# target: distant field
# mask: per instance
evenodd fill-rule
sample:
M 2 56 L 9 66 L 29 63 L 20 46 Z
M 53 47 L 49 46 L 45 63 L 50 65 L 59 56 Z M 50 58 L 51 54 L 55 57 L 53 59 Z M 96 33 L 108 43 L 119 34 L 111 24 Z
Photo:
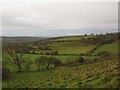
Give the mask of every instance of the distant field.
M 99 47 L 95 52 L 97 55 L 98 52 L 105 51 L 112 52 L 110 53 L 117 54 L 118 52 L 118 42 L 114 42 L 111 44 L 106 44 Z
M 81 38 L 85 38 L 94 37 L 89 35 L 85 36 L 81 35 L 83 36 L 67 36 L 55 38 L 51 39 L 52 40 L 81 40 Z
M 51 44 L 49 44 L 49 46 L 53 46 L 55 49 L 56 50 L 61 54 L 77 54 L 86 53 L 90 51 L 90 50 L 96 46 L 96 45 L 86 43 L 78 42 L 54 42 Z
M 63 61 L 63 63 L 68 61 L 72 61 L 76 60 L 79 56 L 71 55 L 70 56 L 66 55 L 58 56 L 60 55 L 56 56 L 58 55 L 36 55 L 26 54 L 25 56 L 24 54 L 24 59 L 29 60 L 33 60 L 33 61 L 37 59 L 38 57 L 45 56 L 50 57 L 54 57 L 58 58 L 62 63 Z M 83 55 L 84 59 L 88 60 L 93 59 L 99 57 L 97 56 L 84 56 Z
M 80 56 L 62 56 L 52 55 L 52 57 L 55 57 L 59 59 L 60 61 L 64 63 L 64 62 L 71 61 L 72 61 L 78 58 Z M 29 60 L 33 60 L 33 61 L 37 59 L 39 57 L 44 56 L 51 57 L 50 55 L 36 55 L 32 54 L 34 55 L 28 54 L 27 53 L 24 57 L 24 59 Z
M 5 42 L 9 43 L 7 42 L 14 43 L 18 42 L 16 43 L 21 42 L 28 42 L 40 40 L 44 40 L 48 38 L 42 37 L 21 37 L 23 36 L 19 37 L 7 37 L 3 36 L 2 39 L 3 44 Z

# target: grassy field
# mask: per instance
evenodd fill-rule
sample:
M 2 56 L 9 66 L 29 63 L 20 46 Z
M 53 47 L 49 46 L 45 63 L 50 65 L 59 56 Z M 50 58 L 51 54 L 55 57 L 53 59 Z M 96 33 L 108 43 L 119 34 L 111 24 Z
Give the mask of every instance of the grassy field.
M 56 50 L 61 54 L 77 54 L 86 53 L 90 51 L 90 50 L 96 46 L 97 45 L 85 43 L 79 42 L 54 42 L 51 44 L 48 45 L 51 46 L 55 48 L 55 50 Z
M 79 56 L 71 55 L 72 56 L 63 55 L 61 56 L 57 55 L 59 56 L 55 55 L 50 56 L 52 55 L 43 55 L 29 54 L 25 54 L 23 57 L 24 60 L 32 60 L 33 61 L 33 65 L 31 66 L 31 70 L 34 70 L 32 71 L 37 70 L 37 65 L 35 65 L 35 60 L 40 57 L 42 56 L 51 57 L 55 57 L 60 60 L 63 64 L 67 62 L 72 62 L 79 58 Z M 8 61 L 9 63 L 8 62 L 7 67 L 10 69 L 8 70 L 15 71 L 16 73 L 17 69 L 16 66 L 12 63 Z M 85 61 L 89 61 L 87 60 L 92 61 L 95 59 L 93 58 L 98 58 L 98 56 L 83 56 L 84 60 Z M 3 55 L 3 60 L 6 60 L 7 56 L 8 57 L 10 56 Z M 24 69 L 24 63 L 23 65 L 23 71 Z
M 105 51 L 112 52 L 110 53 L 117 54 L 118 52 L 118 42 L 117 41 L 110 44 L 106 44 L 99 47 L 95 52 L 97 55 L 98 52 Z
M 12 78 L 6 81 L 3 81 L 3 87 L 16 88 L 109 88 L 115 88 L 119 87 L 117 81 L 118 83 L 118 64 L 117 60 L 106 60 L 108 61 L 104 61 L 91 64 L 86 65 L 82 65 L 73 67 L 61 67 L 51 70 L 44 71 L 38 72 L 27 72 L 17 73 L 15 72 L 11 74 L 11 76 Z
M 65 62 L 74 60 L 78 58 L 80 56 L 63 56 L 65 55 L 61 56 L 52 55 L 52 57 L 54 57 L 58 58 L 60 61 L 64 63 Z M 34 61 L 36 59 L 39 57 L 44 56 L 51 57 L 50 55 L 36 55 L 26 54 L 24 57 L 25 60 L 29 60 L 29 59 Z
M 2 43 L 8 42 L 11 43 L 19 42 L 17 43 L 22 42 L 30 42 L 40 40 L 44 40 L 48 38 L 42 37 L 2 37 Z
M 62 40 L 81 40 L 81 38 L 87 38 L 94 37 L 90 35 L 84 36 L 85 35 L 81 36 L 67 36 L 55 38 L 50 39 L 53 40 L 59 40 L 57 41 Z

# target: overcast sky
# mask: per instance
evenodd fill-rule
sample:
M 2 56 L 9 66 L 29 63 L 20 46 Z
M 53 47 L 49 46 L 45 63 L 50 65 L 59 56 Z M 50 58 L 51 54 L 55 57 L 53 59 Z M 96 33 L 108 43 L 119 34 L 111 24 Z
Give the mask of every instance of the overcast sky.
M 118 30 L 118 3 L 116 2 L 34 2 L 34 0 L 29 0 L 33 2 L 7 2 L 3 3 L 2 16 L 2 35 L 9 36 L 34 36 L 51 37 L 55 36 L 74 35 L 85 34 L 96 33 L 115 32 Z

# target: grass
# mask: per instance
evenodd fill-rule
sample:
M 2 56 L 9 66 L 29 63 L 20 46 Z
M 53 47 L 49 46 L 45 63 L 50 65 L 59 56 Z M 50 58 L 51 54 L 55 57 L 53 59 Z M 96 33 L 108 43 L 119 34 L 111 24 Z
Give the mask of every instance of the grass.
M 87 38 L 94 37 L 89 35 L 87 36 L 81 35 L 83 36 L 66 36 L 60 37 L 53 39 L 50 40 L 59 40 L 57 41 L 62 40 L 81 40 L 81 38 Z
M 111 44 L 106 44 L 99 47 L 95 52 L 97 55 L 98 52 L 105 51 L 112 52 L 110 53 L 117 54 L 118 52 L 118 42 L 114 42 Z
M 74 61 L 79 58 L 79 56 L 73 55 L 67 56 L 69 55 L 65 55 L 59 56 L 60 55 L 56 56 L 58 55 L 52 55 L 52 57 L 56 57 L 58 59 L 63 63 L 70 61 L 70 62 Z M 24 56 L 25 61 L 26 60 L 30 60 L 35 61 L 37 58 L 42 56 L 51 57 L 51 55 L 35 55 L 27 54 L 25 55 Z M 94 58 L 98 58 L 98 56 L 81 56 L 86 60 L 93 60 Z
M 25 54 L 23 57 L 24 60 L 32 60 L 33 61 L 33 65 L 31 66 L 33 71 L 36 70 L 37 70 L 37 66 L 35 65 L 35 61 L 37 58 L 42 56 L 51 57 L 50 55 L 43 55 L 29 54 Z M 52 55 L 52 57 L 56 57 L 57 58 L 63 63 L 65 63 L 69 61 L 70 62 L 72 62 L 79 58 L 79 56 L 72 55 L 70 56 L 63 55 L 61 56 Z M 6 65 L 11 71 L 15 71 L 16 73 L 17 69 L 16 66 L 12 63 L 10 62 Z M 82 57 L 86 60 L 84 61 L 91 60 L 92 60 L 93 62 L 94 58 L 99 58 L 96 56 L 84 56 Z M 3 56 L 3 60 L 6 60 L 6 57 L 9 57 L 5 55 Z M 24 63 L 23 65 L 23 71 L 24 69 Z
M 35 60 L 39 57 L 44 55 L 30 54 L 25 54 L 24 56 L 24 60 L 31 60 L 33 61 L 33 65 L 31 67 L 31 71 L 29 72 L 24 72 L 18 73 L 15 65 L 9 62 L 7 65 L 8 69 L 10 69 L 10 79 L 6 80 L 4 80 L 2 84 L 4 88 L 48 88 L 117 88 L 119 87 L 118 82 L 119 75 L 118 72 L 119 69 L 118 62 L 116 59 L 112 60 L 99 60 L 93 63 L 87 64 L 83 64 L 81 65 L 68 67 L 62 66 L 52 69 L 50 69 L 42 71 L 35 71 L 37 70 L 37 66 L 35 64 Z M 59 54 L 77 54 L 86 53 L 88 52 L 95 47 L 97 46 L 93 44 L 84 43 L 80 42 L 73 41 L 71 42 L 53 42 L 48 44 L 48 46 L 55 47 L 53 48 L 59 52 Z M 106 51 L 111 52 L 117 55 L 118 47 L 118 42 L 115 42 L 111 44 L 106 44 L 99 47 L 95 52 L 95 54 L 96 54 L 101 51 Z M 75 55 L 54 55 L 52 56 L 57 58 L 63 63 L 76 60 L 79 56 Z M 61 37 L 54 40 L 80 40 L 83 36 L 75 36 L 76 37 L 71 36 L 69 37 Z M 98 56 L 84 56 L 82 57 L 86 60 L 93 60 L 94 58 L 98 58 Z M 8 56 L 5 54 L 3 54 L 3 60 L 7 60 L 4 57 Z M 43 52 L 50 52 L 50 50 L 40 50 Z M 90 36 L 84 36 L 84 37 L 84 38 L 88 38 Z M 50 57 L 50 55 L 46 55 L 44 56 Z M 53 40 L 55 39 L 51 39 L 49 40 Z M 39 48 L 38 51 L 39 52 L 40 52 Z M 24 70 L 24 66 L 22 69 Z
M 90 50 L 96 46 L 96 45 L 86 43 L 78 42 L 54 42 L 51 44 L 48 45 L 51 46 L 55 48 L 55 50 L 56 50 L 61 54 L 77 54 L 86 53 L 90 51 Z
M 62 62 L 64 62 L 62 63 L 69 61 L 67 60 L 72 61 L 78 58 L 80 56 L 64 56 L 66 55 L 60 56 L 52 55 L 52 56 L 57 58 Z M 52 57 L 49 55 L 36 55 L 26 54 L 25 56 L 24 54 L 24 59 L 29 60 L 33 60 L 33 61 L 39 57 L 42 56 Z
M 108 87 L 110 88 L 114 88 L 118 87 L 117 82 L 118 82 L 117 77 L 118 79 L 118 64 L 117 60 L 106 60 L 108 61 L 97 62 L 92 64 L 76 66 L 74 67 L 60 67 L 53 70 L 44 71 L 38 72 L 27 72 L 17 73 L 13 72 L 11 75 L 12 78 L 9 80 L 3 82 L 3 87 L 16 88 L 16 87 L 19 88 L 38 88 L 81 88 L 102 88 L 100 87 L 104 88 Z M 16 83 L 17 82 L 19 83 Z

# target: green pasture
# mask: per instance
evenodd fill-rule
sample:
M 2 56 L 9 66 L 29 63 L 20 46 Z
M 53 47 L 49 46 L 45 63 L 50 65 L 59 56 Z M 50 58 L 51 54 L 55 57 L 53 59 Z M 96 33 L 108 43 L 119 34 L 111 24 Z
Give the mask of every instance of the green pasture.
M 60 54 L 76 54 L 87 53 L 88 52 L 96 46 L 96 45 L 86 43 L 78 42 L 54 42 L 48 45 L 51 46 L 55 48 L 55 51 L 56 49 L 59 53 Z
M 59 37 L 54 40 L 81 40 L 81 38 L 89 38 L 94 36 L 88 35 L 86 36 L 82 35 L 80 36 L 69 36 Z M 53 40 L 55 39 L 50 39 Z
M 28 60 L 32 60 L 33 62 L 33 63 L 31 67 L 32 70 L 37 70 L 37 65 L 35 64 L 35 60 L 40 57 L 42 56 L 51 57 L 56 57 L 58 59 L 63 63 L 70 62 L 72 62 L 79 58 L 78 54 L 77 56 L 75 55 L 42 55 L 30 54 L 26 54 L 23 56 L 23 60 L 26 60 L 24 61 Z M 5 64 L 11 71 L 17 71 L 17 70 L 16 66 L 7 59 L 9 57 L 6 53 L 6 56 L 4 53 L 3 58 L 3 62 L 4 60 L 8 62 L 9 63 Z M 99 58 L 96 56 L 83 56 L 84 60 L 85 61 L 89 60 L 93 61 L 94 59 L 95 58 Z M 22 64 L 23 66 L 23 71 L 24 69 L 24 64 Z
M 95 52 L 97 55 L 98 52 L 105 51 L 112 52 L 110 53 L 117 54 L 118 52 L 118 42 L 114 42 L 111 44 L 106 44 L 99 47 Z

